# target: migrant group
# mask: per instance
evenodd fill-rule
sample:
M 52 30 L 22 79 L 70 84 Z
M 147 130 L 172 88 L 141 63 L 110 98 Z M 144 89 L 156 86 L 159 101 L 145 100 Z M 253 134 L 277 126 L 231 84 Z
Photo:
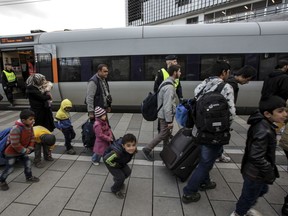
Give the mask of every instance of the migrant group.
M 212 181 L 209 174 L 216 160 L 228 163 L 231 159 L 224 154 L 224 145 L 229 144 L 231 125 L 236 114 L 236 105 L 240 85 L 246 84 L 256 76 L 256 70 L 252 67 L 247 65 L 230 75 L 229 60 L 219 59 L 211 66 L 208 77 L 194 89 L 194 108 L 197 114 L 192 112 L 193 118 L 191 134 L 199 148 L 199 163 L 193 171 L 183 190 L 182 202 L 186 204 L 199 201 L 201 197 L 199 191 L 210 190 L 217 187 L 216 182 Z M 245 150 L 241 166 L 241 173 L 244 179 L 241 195 L 231 216 L 256 215 L 262 215 L 258 211 L 252 208 L 260 197 L 268 192 L 269 187 L 279 175 L 275 161 L 275 153 L 277 144 L 276 133 L 277 123 L 287 123 L 286 102 L 288 98 L 288 60 L 280 60 L 275 67 L 275 71 L 271 72 L 264 82 L 258 109 L 249 118 L 247 122 L 250 126 L 248 131 Z M 52 97 L 51 92 L 51 85 L 42 74 L 33 74 L 27 80 L 27 94 L 31 109 L 20 112 L 20 117 L 11 130 L 7 142 L 7 146 L 5 150 L 6 166 L 0 177 L 1 190 L 9 190 L 6 178 L 11 173 L 16 159 L 22 160 L 25 167 L 24 171 L 27 181 L 38 182 L 39 178 L 32 175 L 30 161 L 28 155 L 35 150 L 35 157 L 34 162 L 36 167 L 41 167 L 41 146 L 43 150 L 44 160 L 53 160 L 51 152 L 55 143 L 55 136 L 51 133 L 56 126 L 63 133 L 65 140 L 66 154 L 76 154 L 71 143 L 75 136 L 69 112 L 72 107 L 72 102 L 68 99 L 63 100 L 59 109 L 54 119 L 51 109 Z M 93 148 L 92 163 L 97 166 L 102 159 L 109 171 L 113 176 L 114 181 L 111 190 L 117 198 L 123 199 L 124 195 L 121 191 L 124 186 L 124 181 L 131 175 L 131 170 L 128 164 L 137 151 L 137 140 L 133 134 L 125 134 L 121 139 L 115 139 L 108 120 L 107 113 L 111 112 L 112 98 L 107 80 L 109 71 L 107 64 L 99 64 L 96 72 L 88 82 L 86 100 L 89 120 L 93 123 L 93 129 L 96 136 Z M 181 67 L 178 63 L 176 55 L 169 55 L 165 58 L 166 66 L 159 70 L 155 80 L 154 89 L 157 94 L 158 110 L 158 135 L 142 149 L 141 153 L 148 161 L 153 161 L 153 150 L 162 140 L 164 147 L 169 144 L 175 115 L 177 97 L 180 102 L 184 101 L 180 79 L 181 75 Z M 280 144 L 288 159 L 288 127 L 286 127 L 281 139 Z M 215 119 L 207 114 L 209 110 L 213 110 L 215 104 L 219 104 L 217 112 L 222 114 Z M 283 215 L 288 215 L 288 196 L 286 195 L 282 210 Z M 197 112 L 205 107 L 210 100 L 210 107 L 201 112 Z M 211 99 L 220 99 L 211 105 Z

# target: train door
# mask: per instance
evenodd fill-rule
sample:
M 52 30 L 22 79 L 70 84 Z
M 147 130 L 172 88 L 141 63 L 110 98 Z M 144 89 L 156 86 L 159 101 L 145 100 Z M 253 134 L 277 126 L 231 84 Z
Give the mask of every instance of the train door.
M 35 72 L 33 68 L 34 68 L 34 51 L 33 47 L 28 47 L 24 48 L 19 48 L 5 49 L 1 50 L 1 72 L 5 69 L 6 69 L 5 65 L 9 62 L 12 66 L 12 69 L 14 72 L 17 78 L 17 87 L 13 89 L 13 98 L 17 100 L 18 99 L 24 99 L 25 97 L 25 82 L 31 72 L 31 68 L 32 68 L 33 72 Z M 29 71 L 29 63 L 32 65 Z
M 56 45 L 54 44 L 42 44 L 40 45 L 36 45 L 34 46 L 35 56 L 35 60 L 36 72 L 44 75 L 49 82 L 50 80 L 53 84 L 53 87 L 52 91 L 53 101 L 62 101 L 61 92 L 59 88 L 58 81 L 58 69 L 57 64 Z

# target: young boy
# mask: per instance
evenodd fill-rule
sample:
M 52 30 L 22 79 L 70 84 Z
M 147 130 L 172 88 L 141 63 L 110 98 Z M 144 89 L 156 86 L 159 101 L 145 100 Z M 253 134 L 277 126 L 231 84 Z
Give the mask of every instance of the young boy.
M 4 153 L 6 160 L 6 164 L 5 168 L 0 177 L 0 184 L 1 190 L 5 191 L 9 189 L 9 187 L 6 180 L 9 175 L 13 170 L 13 166 L 16 160 L 16 159 L 20 159 L 24 165 L 24 172 L 27 182 L 39 182 L 39 177 L 32 176 L 31 167 L 31 163 L 28 155 L 34 150 L 34 146 L 35 142 L 34 138 L 33 125 L 35 121 L 35 116 L 34 112 L 28 109 L 26 109 L 20 112 L 20 119 L 15 122 L 15 124 L 11 130 L 7 142 L 7 146 Z
M 75 155 L 76 153 L 71 144 L 71 142 L 75 137 L 76 135 L 71 122 L 70 117 L 70 113 L 69 113 L 72 107 L 72 103 L 70 100 L 66 99 L 64 99 L 61 103 L 60 108 L 57 112 L 56 115 L 55 119 L 56 119 L 55 123 L 55 127 L 62 131 L 63 134 L 65 138 L 65 141 L 66 153 L 71 155 Z
M 268 98 L 262 99 L 259 104 L 259 111 L 256 112 L 249 117 L 248 122 L 251 125 L 247 133 L 247 138 L 245 152 L 242 160 L 241 171 L 244 181 L 241 195 L 236 205 L 236 210 L 229 216 L 258 215 L 262 215 L 257 211 L 250 208 L 255 205 L 258 198 L 262 196 L 268 192 L 268 184 L 272 184 L 279 175 L 275 162 L 275 151 L 277 142 L 276 138 L 275 125 L 272 123 L 283 123 L 287 117 L 285 100 L 277 96 L 272 96 Z
M 40 126 L 34 126 L 33 128 L 35 139 L 35 148 L 34 152 L 35 154 L 34 161 L 35 167 L 39 168 L 43 168 L 44 166 L 41 162 L 41 148 L 43 148 L 43 150 L 44 160 L 49 161 L 53 161 L 52 154 L 51 152 L 54 145 L 56 141 L 55 135 L 50 132 L 49 130 L 44 127 L 39 125 Z
M 121 138 L 117 140 L 112 144 L 111 144 L 105 152 L 103 157 L 105 165 L 106 165 L 109 171 L 114 178 L 113 177 L 114 182 L 113 186 L 111 188 L 112 193 L 114 193 L 116 197 L 120 199 L 124 199 L 124 196 L 121 190 L 124 186 L 124 183 L 125 179 L 129 177 L 131 173 L 131 168 L 127 165 L 131 160 L 134 155 L 137 151 L 136 143 L 137 145 L 136 137 L 132 134 L 126 134 Z

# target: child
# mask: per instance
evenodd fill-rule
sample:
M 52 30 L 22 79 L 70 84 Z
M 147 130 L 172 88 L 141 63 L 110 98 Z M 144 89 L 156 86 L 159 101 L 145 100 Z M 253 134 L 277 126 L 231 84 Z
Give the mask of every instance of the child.
M 70 119 L 70 115 L 69 111 L 70 111 L 72 107 L 72 103 L 70 100 L 66 99 L 64 99 L 61 103 L 60 108 L 57 112 L 55 118 L 56 119 L 55 124 L 56 128 L 57 128 L 62 131 L 63 134 L 65 138 L 65 141 L 66 153 L 71 155 L 75 155 L 76 153 L 71 144 L 71 142 L 75 137 L 76 135 L 74 130 Z
M 262 215 L 257 211 L 250 208 L 255 205 L 258 198 L 262 196 L 268 192 L 268 184 L 272 184 L 279 175 L 275 162 L 275 151 L 277 142 L 276 138 L 275 125 L 272 123 L 283 123 L 287 117 L 285 100 L 277 96 L 271 96 L 271 97 L 261 100 L 259 104 L 259 111 L 256 112 L 249 117 L 248 122 L 251 125 L 247 133 L 247 138 L 245 152 L 242 160 L 241 171 L 244 181 L 241 195 L 236 205 L 236 209 L 230 216 L 257 215 Z
M 55 135 L 52 134 L 49 130 L 42 126 L 35 126 L 33 127 L 35 139 L 35 152 L 34 150 L 35 156 L 34 161 L 35 167 L 40 168 L 44 167 L 42 163 L 41 162 L 41 148 L 43 148 L 43 150 L 44 160 L 49 161 L 53 161 L 52 154 L 51 152 L 54 145 L 56 141 Z
M 137 144 L 136 137 L 132 134 L 126 134 L 121 138 L 114 142 L 105 152 L 103 157 L 105 165 L 106 165 L 109 171 L 113 176 L 114 183 L 112 187 L 111 188 L 112 193 L 114 193 L 117 198 L 122 199 L 125 197 L 121 191 L 124 187 L 124 183 L 125 179 L 129 177 L 131 173 L 131 168 L 127 165 L 131 160 L 135 153 L 137 153 L 137 149 L 136 144 Z
M 101 158 L 106 149 L 110 144 L 113 140 L 113 134 L 111 129 L 108 124 L 106 111 L 98 106 L 95 109 L 95 122 L 93 127 L 95 134 L 96 137 L 93 149 L 94 155 L 93 153 L 92 159 L 92 163 L 95 165 L 99 165 L 100 161 Z
M 42 86 L 40 90 L 41 92 L 42 93 L 46 95 L 49 95 L 51 98 L 51 100 L 48 100 L 47 103 L 48 103 L 47 106 L 50 107 L 52 106 L 52 96 L 51 91 L 53 87 L 53 83 L 49 81 L 45 80 L 45 81 Z
M 7 142 L 7 146 L 4 153 L 6 160 L 6 164 L 5 168 L 0 177 L 0 184 L 1 190 L 5 191 L 10 188 L 6 182 L 7 177 L 11 174 L 13 170 L 13 166 L 16 160 L 19 159 L 23 162 L 24 166 L 24 172 L 27 182 L 39 182 L 39 177 L 32 176 L 31 167 L 31 163 L 28 155 L 34 150 L 34 146 L 35 142 L 34 138 L 33 125 L 35 121 L 35 116 L 34 112 L 28 109 L 26 109 L 20 112 L 20 119 L 15 122 L 15 124 L 11 130 Z

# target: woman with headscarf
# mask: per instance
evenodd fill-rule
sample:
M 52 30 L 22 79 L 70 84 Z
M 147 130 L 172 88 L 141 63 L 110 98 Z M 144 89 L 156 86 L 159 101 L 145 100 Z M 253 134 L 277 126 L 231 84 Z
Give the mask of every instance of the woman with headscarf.
M 52 100 L 51 94 L 47 94 L 43 93 L 43 85 L 45 84 L 46 80 L 45 76 L 41 74 L 37 73 L 28 77 L 26 81 L 27 86 L 26 91 L 27 97 L 28 97 L 31 109 L 35 114 L 35 122 L 34 126 L 40 125 L 46 128 L 51 132 L 55 129 L 52 111 L 50 106 L 48 106 L 50 100 Z

